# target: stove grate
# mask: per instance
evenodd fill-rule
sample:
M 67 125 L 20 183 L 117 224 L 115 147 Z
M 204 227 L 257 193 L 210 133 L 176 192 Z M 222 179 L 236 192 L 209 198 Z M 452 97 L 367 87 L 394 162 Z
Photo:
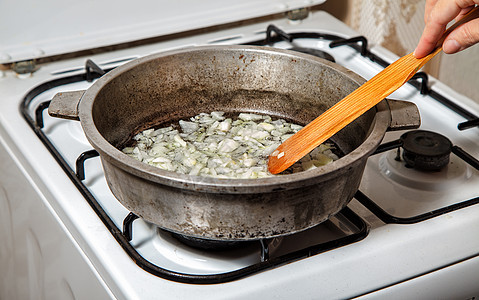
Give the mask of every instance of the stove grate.
M 98 202 L 83 182 L 85 178 L 84 161 L 99 154 L 94 150 L 85 151 L 76 161 L 76 171 L 72 169 L 43 131 L 43 111 L 49 106 L 49 101 L 40 104 L 32 116 L 29 111 L 30 104 L 35 97 L 48 90 L 66 84 L 83 81 L 89 81 L 101 77 L 102 71 L 89 61 L 84 74 L 66 76 L 43 83 L 29 91 L 22 101 L 20 109 L 28 124 L 48 149 L 59 164 L 85 198 L 89 204 L 124 250 L 138 266 L 154 275 L 173 281 L 196 284 L 213 284 L 231 281 L 297 260 L 315 255 L 365 239 L 369 232 L 369 227 L 363 219 L 347 207 L 339 213 L 349 220 L 357 229 L 355 232 L 334 240 L 309 247 L 273 258 L 268 258 L 268 242 L 264 240 L 258 241 L 262 257 L 260 262 L 231 272 L 209 275 L 197 275 L 180 273 L 165 269 L 153 264 L 142 257 L 129 242 L 132 236 L 131 225 L 135 218 L 134 214 L 129 214 L 124 221 L 123 230 L 119 229 Z M 336 41 L 336 46 L 343 45 L 356 49 L 359 53 L 384 67 L 388 65 L 384 60 L 367 50 L 367 40 L 359 38 L 348 41 L 334 35 L 315 32 L 305 32 L 286 34 L 277 28 L 271 27 L 267 38 L 249 43 L 247 45 L 268 45 L 273 42 L 284 40 L 292 41 L 296 39 L 321 39 L 331 41 Z M 409 82 L 423 93 L 427 93 L 433 98 L 467 119 L 472 121 L 478 117 L 460 107 L 450 100 L 427 88 L 427 75 L 420 75 Z M 435 212 L 416 217 L 412 220 L 406 220 L 388 215 L 362 192 L 358 191 L 355 196 L 359 201 L 384 221 L 388 223 L 404 222 L 408 224 L 434 217 L 439 214 Z M 440 210 L 439 215 L 463 207 L 479 203 L 479 197 Z M 363 44 L 358 46 L 358 41 Z M 112 70 L 107 68 L 106 72 Z
M 355 196 L 357 200 L 374 214 L 381 220 L 386 223 L 405 224 L 412 224 L 424 221 L 453 211 L 477 204 L 479 204 L 479 197 L 477 197 L 434 210 L 425 213 L 410 217 L 399 217 L 391 215 L 383 209 L 375 202 L 362 192 L 358 191 Z M 479 170 L 479 161 L 457 145 L 453 145 L 451 149 L 453 153 L 476 170 Z M 392 150 L 397 149 L 397 159 L 400 159 L 400 150 L 403 145 L 403 139 L 398 139 L 380 145 L 372 155 L 374 155 Z

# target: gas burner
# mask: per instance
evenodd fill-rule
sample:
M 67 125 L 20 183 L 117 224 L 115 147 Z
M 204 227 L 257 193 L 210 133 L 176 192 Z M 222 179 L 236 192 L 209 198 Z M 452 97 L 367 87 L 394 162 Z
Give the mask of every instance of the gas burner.
M 224 250 L 242 248 L 248 246 L 253 243 L 249 241 L 231 241 L 213 240 L 194 237 L 184 235 L 180 234 L 172 233 L 170 234 L 179 241 L 186 245 L 194 248 L 206 250 L 211 251 L 220 251 Z
M 198 270 L 198 274 L 213 274 L 233 271 L 249 265 L 255 264 L 261 262 L 261 250 L 260 243 L 248 242 L 242 247 L 211 251 L 208 249 L 200 249 L 197 247 L 191 247 L 179 240 L 170 232 L 157 228 L 153 241 L 156 254 L 151 259 L 154 263 L 156 258 L 161 260 L 161 265 L 184 272 L 192 273 L 191 269 Z M 269 251 L 272 256 L 282 244 L 282 238 L 273 238 L 269 244 Z
M 399 151 L 389 151 L 383 154 L 379 161 L 379 168 L 382 174 L 393 181 L 402 185 L 418 190 L 439 191 L 453 188 L 469 179 L 472 174 L 471 170 L 465 162 L 460 157 L 454 156 L 449 157 L 452 150 L 452 143 L 445 137 L 437 133 L 422 130 L 408 131 L 400 137 L 400 141 L 403 152 L 402 156 L 404 160 L 400 159 Z
M 379 162 L 379 166 L 380 170 L 383 175 L 400 184 L 414 189 L 421 190 L 438 191 L 453 188 L 469 179 L 472 175 L 471 170 L 461 159 L 453 155 L 448 165 L 440 170 L 435 172 L 424 172 L 408 167 L 404 162 L 396 160 L 397 156 L 393 151 L 389 151 L 382 156 Z
M 328 53 L 318 49 L 308 48 L 306 48 L 295 46 L 293 48 L 289 49 L 295 51 L 307 54 L 310 54 L 327 60 L 332 62 L 336 62 L 335 61 L 334 57 L 329 54 Z
M 439 171 L 448 165 L 450 160 L 450 154 L 452 150 L 452 144 L 449 139 L 437 133 L 423 130 L 417 130 L 413 131 L 410 131 L 404 134 L 399 138 L 402 143 L 403 153 L 403 158 L 406 163 L 406 167 L 414 168 L 423 171 Z

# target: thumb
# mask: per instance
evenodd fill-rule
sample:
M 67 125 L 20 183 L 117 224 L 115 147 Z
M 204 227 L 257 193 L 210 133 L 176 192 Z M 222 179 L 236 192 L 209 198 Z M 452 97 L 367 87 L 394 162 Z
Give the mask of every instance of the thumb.
M 474 19 L 460 26 L 450 33 L 446 38 L 444 42 L 442 47 L 444 52 L 448 54 L 456 53 L 465 49 L 479 42 L 479 19 Z

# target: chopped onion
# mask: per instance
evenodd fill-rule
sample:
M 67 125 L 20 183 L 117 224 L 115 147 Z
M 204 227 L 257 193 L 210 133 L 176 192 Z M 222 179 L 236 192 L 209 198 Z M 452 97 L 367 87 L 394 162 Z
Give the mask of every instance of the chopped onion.
M 267 160 L 269 155 L 284 141 L 302 128 L 302 126 L 289 123 L 282 119 L 274 120 L 269 116 L 251 113 L 240 113 L 237 119 L 225 118 L 224 112 L 216 111 L 208 114 L 202 113 L 187 120 L 180 120 L 177 125 L 156 129 L 148 129 L 134 136 L 135 146 L 123 148 L 124 153 L 143 162 L 165 170 L 196 176 L 209 176 L 219 178 L 239 178 L 250 179 L 274 176 L 267 169 Z M 332 152 L 333 144 L 322 144 L 287 170 L 291 173 L 317 168 L 338 159 L 337 155 Z

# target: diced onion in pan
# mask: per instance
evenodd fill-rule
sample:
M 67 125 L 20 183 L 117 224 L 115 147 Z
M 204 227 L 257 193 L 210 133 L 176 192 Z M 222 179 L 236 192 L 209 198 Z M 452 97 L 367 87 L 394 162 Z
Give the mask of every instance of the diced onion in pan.
M 276 176 L 267 171 L 267 160 L 269 155 L 284 141 L 302 128 L 302 126 L 289 123 L 282 119 L 274 120 L 269 116 L 251 113 L 240 113 L 236 119 L 226 118 L 224 112 L 202 113 L 187 120 L 180 120 L 178 124 L 162 128 L 145 130 L 134 137 L 136 144 L 131 147 L 125 147 L 122 151 L 126 154 L 138 160 L 159 168 L 184 174 L 222 178 L 233 178 L 250 179 Z M 297 172 L 316 168 L 338 159 L 337 155 L 332 152 L 333 144 L 326 143 L 321 145 L 288 169 L 288 172 Z

